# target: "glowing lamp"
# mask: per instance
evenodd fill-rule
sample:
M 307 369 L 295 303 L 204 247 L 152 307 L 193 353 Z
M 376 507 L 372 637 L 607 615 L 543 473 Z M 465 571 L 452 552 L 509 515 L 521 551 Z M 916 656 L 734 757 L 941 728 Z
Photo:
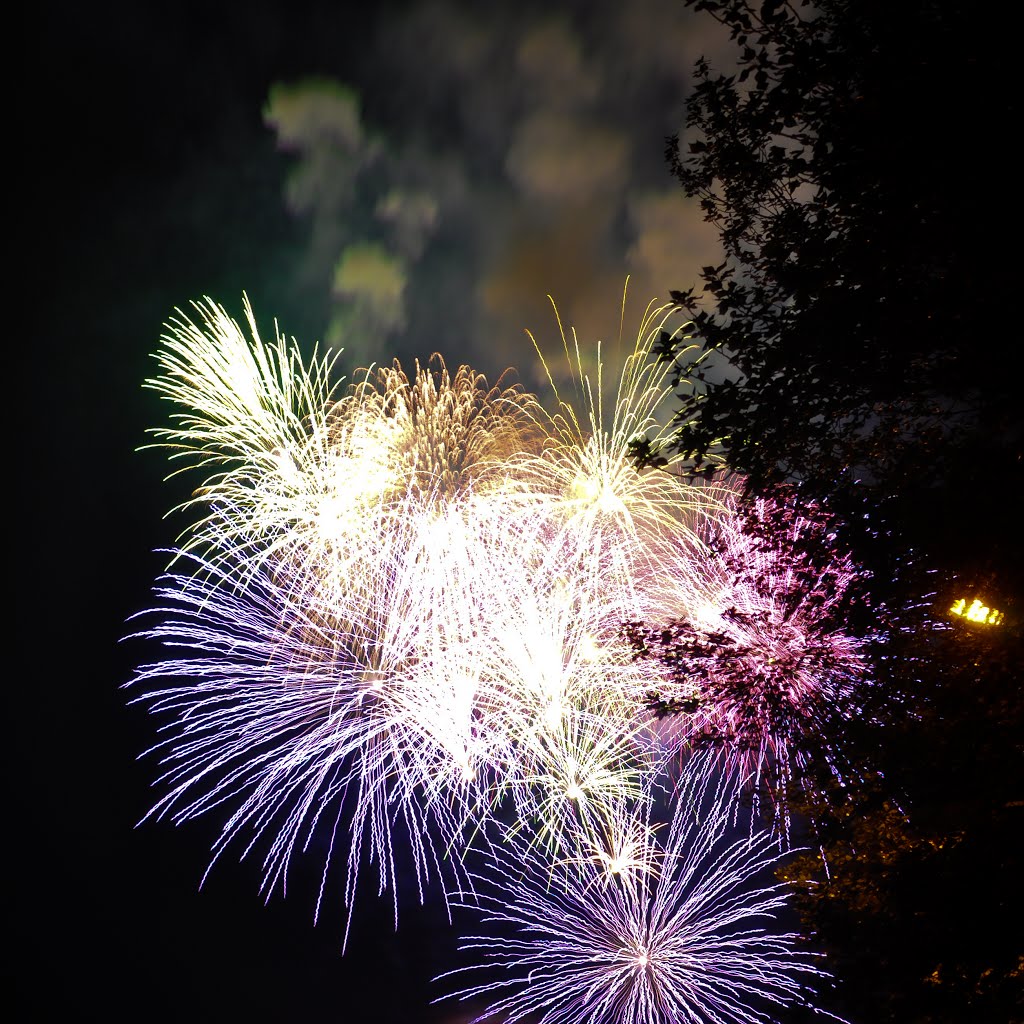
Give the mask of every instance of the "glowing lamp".
M 967 605 L 966 599 L 962 598 L 954 602 L 950 609 L 950 613 L 976 623 L 987 625 L 1000 625 L 1005 617 L 1003 612 L 986 606 L 978 599 L 974 599 L 971 604 Z

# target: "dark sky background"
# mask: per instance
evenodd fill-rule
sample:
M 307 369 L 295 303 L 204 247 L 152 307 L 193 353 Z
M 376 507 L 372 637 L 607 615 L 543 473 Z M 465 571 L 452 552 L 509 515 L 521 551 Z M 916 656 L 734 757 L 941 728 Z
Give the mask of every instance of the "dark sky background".
M 275 317 L 309 348 L 316 339 L 346 345 L 348 366 L 440 352 L 493 374 L 514 363 L 530 383 L 535 372 L 524 327 L 556 343 L 548 291 L 584 340 L 617 341 L 623 281 L 632 274 L 629 322 L 635 324 L 649 299 L 689 285 L 716 253 L 713 239 L 664 168 L 663 137 L 680 126 L 691 63 L 715 41 L 676 1 L 366 4 L 255 0 L 245 4 L 38 4 L 24 12 L 7 39 L 16 73 L 11 102 L 15 286 L 6 293 L 18 332 L 6 348 L 16 356 L 7 376 L 15 466 L 8 488 L 15 664 L 4 674 L 12 694 L 7 845 L 17 867 L 5 886 L 14 902 L 15 988 L 33 1009 L 19 1019 L 462 1022 L 460 1009 L 429 1010 L 431 976 L 460 962 L 435 904 L 421 912 L 406 898 L 396 936 L 387 904 L 365 891 L 347 956 L 340 955 L 343 918 L 337 886 L 316 928 L 311 920 L 321 861 L 316 852 L 295 862 L 288 895 L 261 903 L 259 863 L 223 860 L 198 890 L 218 822 L 136 824 L 155 799 L 156 764 L 137 757 L 155 739 L 155 723 L 119 688 L 154 651 L 141 641 L 120 641 L 141 609 L 182 522 L 163 518 L 188 485 L 161 481 L 167 466 L 160 452 L 135 452 L 165 413 L 143 388 L 165 319 L 193 299 L 208 294 L 239 315 L 245 289 L 268 335 Z

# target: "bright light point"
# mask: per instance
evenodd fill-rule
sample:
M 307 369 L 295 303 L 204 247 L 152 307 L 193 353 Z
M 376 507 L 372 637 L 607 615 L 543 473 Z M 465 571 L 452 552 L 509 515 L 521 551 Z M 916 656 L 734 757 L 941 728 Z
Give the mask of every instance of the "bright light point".
M 368 668 L 362 672 L 362 681 L 367 689 L 379 692 L 383 689 L 384 683 L 387 675 L 384 671 Z
M 645 951 L 642 951 L 637 955 L 636 960 L 637 964 L 642 968 L 646 968 L 649 962 L 647 954 Z
M 544 712 L 544 722 L 546 729 L 550 732 L 556 732 L 561 726 L 564 714 L 564 706 L 559 702 L 551 702 L 547 706 Z
M 603 490 L 601 481 L 580 473 L 574 478 L 568 494 L 571 499 L 591 503 L 597 501 Z
M 345 497 L 332 493 L 322 495 L 317 507 L 317 515 L 323 530 L 330 535 L 343 533 L 346 518 L 351 514 L 351 506 Z
M 476 777 L 476 771 L 474 767 L 471 763 L 470 758 L 467 752 L 461 752 L 455 759 L 456 764 L 459 769 L 463 781 L 468 782 L 472 782 Z
M 301 480 L 300 467 L 294 455 L 291 451 L 279 448 L 272 453 L 279 474 L 284 482 L 291 487 L 298 486 Z
M 593 505 L 602 513 L 609 515 L 617 514 L 624 508 L 622 500 L 615 492 L 609 481 L 599 476 L 590 476 L 580 472 L 574 479 L 568 491 L 568 496 L 570 500 L 579 502 L 585 505 Z
M 601 655 L 601 649 L 594 637 L 589 634 L 584 634 L 581 640 L 580 647 L 581 656 L 585 661 L 594 662 L 600 659 Z
M 951 606 L 950 613 L 972 622 L 987 625 L 998 625 L 1002 623 L 1005 617 L 1004 612 L 987 607 L 978 599 L 974 599 L 969 607 L 962 597 Z
M 577 783 L 573 782 L 566 789 L 566 798 L 573 801 L 580 801 L 584 796 L 584 792 Z

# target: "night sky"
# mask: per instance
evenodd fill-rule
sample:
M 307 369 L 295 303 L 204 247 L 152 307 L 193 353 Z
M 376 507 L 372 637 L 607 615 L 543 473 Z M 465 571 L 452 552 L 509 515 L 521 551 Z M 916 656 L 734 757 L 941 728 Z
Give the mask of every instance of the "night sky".
M 649 299 L 689 285 L 716 255 L 715 240 L 665 169 L 664 137 L 680 128 L 692 61 L 716 42 L 676 1 L 361 4 L 257 1 L 243 4 L 36 5 L 8 39 L 15 61 L 13 164 L 16 286 L 7 293 L 15 324 L 12 435 L 18 469 L 8 488 L 8 542 L 14 549 L 14 665 L 4 675 L 15 695 L 7 846 L 18 866 L 6 883 L 15 901 L 15 986 L 34 1009 L 19 1019 L 214 1020 L 463 1021 L 460 1008 L 430 1009 L 430 977 L 461 962 L 435 903 L 422 912 L 406 897 L 396 936 L 388 902 L 365 890 L 345 958 L 340 887 L 329 888 L 319 926 L 312 920 L 323 850 L 295 862 L 287 897 L 261 901 L 259 864 L 225 856 L 199 891 L 218 821 L 137 824 L 155 799 L 156 762 L 137 758 L 155 739 L 155 724 L 121 687 L 154 651 L 141 641 L 121 641 L 142 609 L 182 521 L 163 517 L 191 485 L 163 479 L 167 465 L 160 452 L 136 450 L 166 413 L 143 388 L 164 321 L 188 301 L 209 295 L 239 315 L 245 290 L 267 335 L 276 319 L 303 343 L 344 344 L 346 367 L 440 353 L 494 375 L 512 363 L 532 385 L 536 371 L 525 327 L 548 346 L 558 342 L 548 291 L 585 341 L 617 342 L 623 281 L 632 275 L 626 339 Z

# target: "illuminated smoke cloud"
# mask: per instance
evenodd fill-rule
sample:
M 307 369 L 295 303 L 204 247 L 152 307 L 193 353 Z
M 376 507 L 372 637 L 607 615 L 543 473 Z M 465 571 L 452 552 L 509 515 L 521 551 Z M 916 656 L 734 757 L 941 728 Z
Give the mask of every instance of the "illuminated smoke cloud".
M 702 53 L 727 69 L 727 35 L 672 0 L 587 0 L 583 3 L 506 5 L 502 11 L 456 2 L 421 3 L 379 23 L 362 43 L 362 61 L 340 80 L 321 78 L 279 82 L 270 89 L 263 116 L 290 164 L 284 199 L 310 235 L 296 288 L 312 297 L 331 296 L 313 332 L 331 346 L 345 346 L 348 370 L 399 355 L 406 362 L 439 350 L 453 362 L 456 354 L 491 376 L 514 364 L 532 390 L 545 380 L 522 325 L 548 323 L 545 294 L 555 294 L 568 317 L 588 339 L 601 337 L 613 317 L 623 275 L 630 274 L 638 295 L 666 294 L 695 280 L 700 267 L 721 262 L 718 239 L 696 202 L 685 198 L 663 164 L 664 139 L 680 129 L 694 61 Z M 539 339 L 549 360 L 560 339 L 544 330 Z M 459 317 L 447 315 L 457 302 Z

